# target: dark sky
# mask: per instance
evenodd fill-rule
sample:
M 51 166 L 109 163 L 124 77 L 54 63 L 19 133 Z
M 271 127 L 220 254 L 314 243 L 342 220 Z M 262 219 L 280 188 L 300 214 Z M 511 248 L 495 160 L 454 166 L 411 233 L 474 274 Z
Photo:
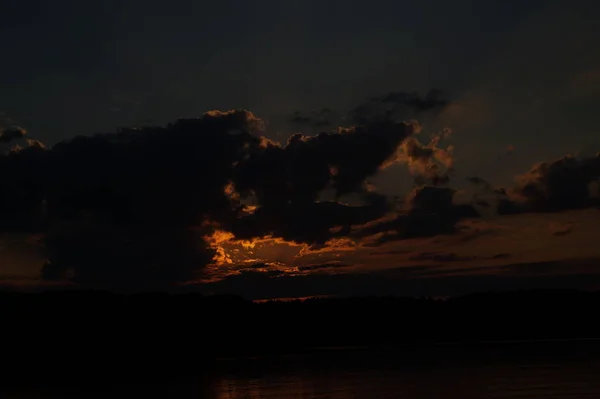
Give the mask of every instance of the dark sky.
M 181 118 L 199 117 L 208 110 L 247 109 L 267 123 L 265 136 L 283 144 L 296 131 L 311 135 L 335 126 L 313 127 L 289 123 L 294 111 L 306 115 L 328 107 L 339 116 L 371 97 L 402 91 L 424 93 L 435 88 L 450 102 L 438 112 L 417 114 L 426 137 L 448 126 L 453 131 L 445 147 L 453 145 L 453 174 L 450 186 L 459 190 L 454 200 L 471 199 L 473 187 L 465 177 L 477 176 L 496 186 L 517 188 L 511 200 L 530 198 L 525 184 L 514 181 L 515 176 L 526 173 L 536 162 L 551 162 L 570 153 L 585 159 L 600 151 L 597 116 L 600 99 L 600 29 L 597 25 L 600 7 L 596 1 L 493 0 L 353 1 L 223 1 L 208 3 L 190 0 L 154 1 L 0 1 L 2 57 L 0 65 L 0 107 L 2 127 L 19 126 L 27 130 L 27 136 L 51 146 L 76 136 L 112 131 L 125 126 L 163 125 Z M 364 268 L 446 264 L 448 259 L 414 255 L 433 252 L 458 255 L 462 267 L 553 261 L 569 262 L 574 258 L 594 259 L 599 255 L 589 234 L 599 220 L 591 206 L 562 205 L 551 214 L 531 212 L 540 202 L 530 201 L 528 210 L 507 217 L 484 209 L 476 231 L 493 230 L 478 246 L 457 242 L 401 241 L 409 248 L 386 248 L 386 262 L 374 261 L 366 247 L 340 252 L 344 262 Z M 11 233 L 0 250 L 0 275 L 34 276 L 42 259 L 31 239 Z M 407 166 L 397 164 L 369 179 L 385 195 L 407 196 L 413 183 Z M 294 266 L 339 261 L 340 256 L 318 262 L 314 259 L 298 260 L 299 247 L 268 242 L 265 254 L 244 256 Z M 350 120 L 339 118 L 332 124 L 350 125 Z M 225 243 L 232 252 L 239 243 Z M 564 183 L 560 191 L 574 188 Z
M 396 90 L 423 91 L 438 87 L 465 107 L 460 115 L 448 115 L 444 122 L 461 131 L 456 140 L 462 151 L 461 162 L 471 169 L 509 144 L 541 159 L 600 145 L 593 130 L 597 91 L 575 87 L 588 77 L 597 88 L 600 79 L 594 73 L 600 62 L 596 45 L 599 33 L 595 25 L 598 7 L 594 1 L 559 2 L 555 1 L 421 1 L 318 2 L 314 1 L 204 2 L 175 0 L 170 2 L 136 1 L 71 2 L 3 1 L 1 33 L 5 60 L 0 67 L 0 110 L 29 130 L 30 134 L 49 145 L 75 135 L 114 130 L 118 126 L 145 124 L 164 124 L 180 117 L 194 117 L 210 109 L 246 108 L 271 121 L 271 135 L 290 129 L 283 122 L 291 111 L 327 107 L 344 109 L 370 96 Z M 563 140 L 565 131 L 570 131 L 568 143 Z M 537 139 L 544 136 L 543 146 Z

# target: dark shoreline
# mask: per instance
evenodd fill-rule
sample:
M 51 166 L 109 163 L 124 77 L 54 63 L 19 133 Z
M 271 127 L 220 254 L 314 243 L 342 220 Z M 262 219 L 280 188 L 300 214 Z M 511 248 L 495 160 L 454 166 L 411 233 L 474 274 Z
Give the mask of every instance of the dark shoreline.
M 400 353 L 409 354 L 424 352 L 430 353 L 447 350 L 470 351 L 481 351 L 484 355 L 486 350 L 509 349 L 507 350 L 523 349 L 527 350 L 565 348 L 579 346 L 577 347 L 596 348 L 600 354 L 600 338 L 573 338 L 571 339 L 549 339 L 514 341 L 457 342 L 439 343 L 426 343 L 416 344 L 410 343 L 382 346 L 374 346 L 324 347 L 308 348 L 300 350 L 294 350 L 279 352 L 271 352 L 242 355 L 222 356 L 215 357 L 215 364 L 250 360 L 273 359 L 282 358 L 280 359 L 307 358 L 314 357 L 318 358 L 331 356 L 335 357 L 336 353 L 351 354 L 396 354 Z

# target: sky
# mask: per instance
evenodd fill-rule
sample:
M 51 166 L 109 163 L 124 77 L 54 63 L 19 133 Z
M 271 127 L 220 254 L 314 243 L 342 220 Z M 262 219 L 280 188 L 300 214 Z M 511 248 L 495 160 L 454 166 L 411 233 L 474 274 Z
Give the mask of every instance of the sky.
M 169 1 L 52 2 L 0 0 L 3 61 L 0 66 L 0 284 L 20 288 L 73 285 L 120 289 L 194 289 L 211 293 L 236 293 L 252 299 L 320 295 L 453 295 L 486 290 L 557 287 L 600 288 L 598 191 L 600 138 L 596 112 L 600 103 L 600 29 L 597 25 L 600 7 L 595 1 L 358 1 Z

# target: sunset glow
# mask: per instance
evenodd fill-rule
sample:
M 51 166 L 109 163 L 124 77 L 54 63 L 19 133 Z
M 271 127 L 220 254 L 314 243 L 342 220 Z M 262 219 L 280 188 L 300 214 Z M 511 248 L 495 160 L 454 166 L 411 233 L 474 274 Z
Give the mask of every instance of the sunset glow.
M 408 28 L 428 37 L 436 47 L 411 39 L 405 28 L 391 28 L 389 35 L 380 35 L 379 25 L 359 34 L 363 37 L 340 41 L 327 27 L 342 21 L 335 31 L 347 32 L 346 21 L 360 19 L 361 12 L 340 19 L 318 22 L 314 36 L 282 31 L 273 37 L 247 29 L 248 42 L 235 39 L 235 50 L 224 44 L 231 31 L 205 44 L 193 24 L 173 25 L 169 35 L 182 35 L 183 26 L 190 30 L 173 42 L 197 44 L 175 48 L 143 39 L 146 28 L 135 30 L 143 35 L 132 41 L 102 42 L 117 35 L 95 33 L 114 26 L 126 37 L 131 35 L 131 23 L 120 26 L 118 20 L 97 27 L 93 18 L 94 34 L 102 43 L 85 48 L 69 45 L 50 72 L 33 68 L 38 63 L 27 55 L 47 48 L 31 49 L 40 43 L 20 45 L 13 50 L 25 61 L 2 64 L 10 83 L 0 110 L 0 283 L 27 281 L 26 285 L 62 282 L 86 287 L 147 286 L 163 288 L 197 281 L 220 281 L 224 291 L 243 280 L 268 282 L 310 276 L 328 286 L 330 277 L 393 274 L 400 282 L 413 279 L 442 281 L 448 275 L 511 274 L 502 284 L 516 284 L 526 263 L 559 274 L 566 270 L 589 269 L 588 261 L 600 256 L 594 240 L 599 215 L 600 157 L 595 110 L 599 92 L 600 60 L 594 51 L 596 21 L 592 12 L 567 14 L 554 6 L 499 6 L 482 15 L 458 4 L 442 12 L 454 15 L 442 20 L 421 20 L 426 13 L 409 13 L 420 21 Z M 111 72 L 110 64 L 58 76 L 54 72 L 120 59 L 118 77 Z M 251 65 L 240 71 L 231 54 L 242 52 Z M 289 17 L 301 25 L 314 15 L 301 10 Z M 289 45 L 302 36 L 304 54 Z M 34 87 L 60 87 L 61 90 L 41 90 L 49 95 L 40 97 Z M 495 27 L 487 33 L 478 28 L 483 19 Z M 307 67 L 306 59 L 323 60 L 319 67 Z M 144 72 L 133 59 L 155 66 Z M 408 5 L 389 5 L 390 10 L 406 15 L 401 9 Z M 81 76 L 94 76 L 94 85 L 83 84 Z M 22 85 L 32 75 L 41 81 L 35 85 Z M 115 53 L 89 55 L 110 47 Z M 66 60 L 80 54 L 88 60 Z M 272 12 L 267 6 L 257 20 Z

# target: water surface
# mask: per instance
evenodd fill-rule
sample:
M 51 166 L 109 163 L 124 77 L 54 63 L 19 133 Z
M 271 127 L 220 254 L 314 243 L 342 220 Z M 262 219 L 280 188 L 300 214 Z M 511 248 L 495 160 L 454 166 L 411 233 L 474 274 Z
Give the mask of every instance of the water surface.
M 164 381 L 112 385 L 108 383 L 78 387 L 75 396 L 83 398 L 145 397 L 231 399 L 306 399 L 310 398 L 345 399 L 433 398 L 458 399 L 517 398 L 521 399 L 600 398 L 600 345 L 575 343 L 544 343 L 546 344 L 492 345 L 473 347 L 451 347 L 369 350 L 349 349 L 324 351 L 309 355 L 225 359 L 209 374 Z M 20 393 L 16 393 L 8 398 L 50 398 L 65 395 L 54 392 L 26 389 Z

